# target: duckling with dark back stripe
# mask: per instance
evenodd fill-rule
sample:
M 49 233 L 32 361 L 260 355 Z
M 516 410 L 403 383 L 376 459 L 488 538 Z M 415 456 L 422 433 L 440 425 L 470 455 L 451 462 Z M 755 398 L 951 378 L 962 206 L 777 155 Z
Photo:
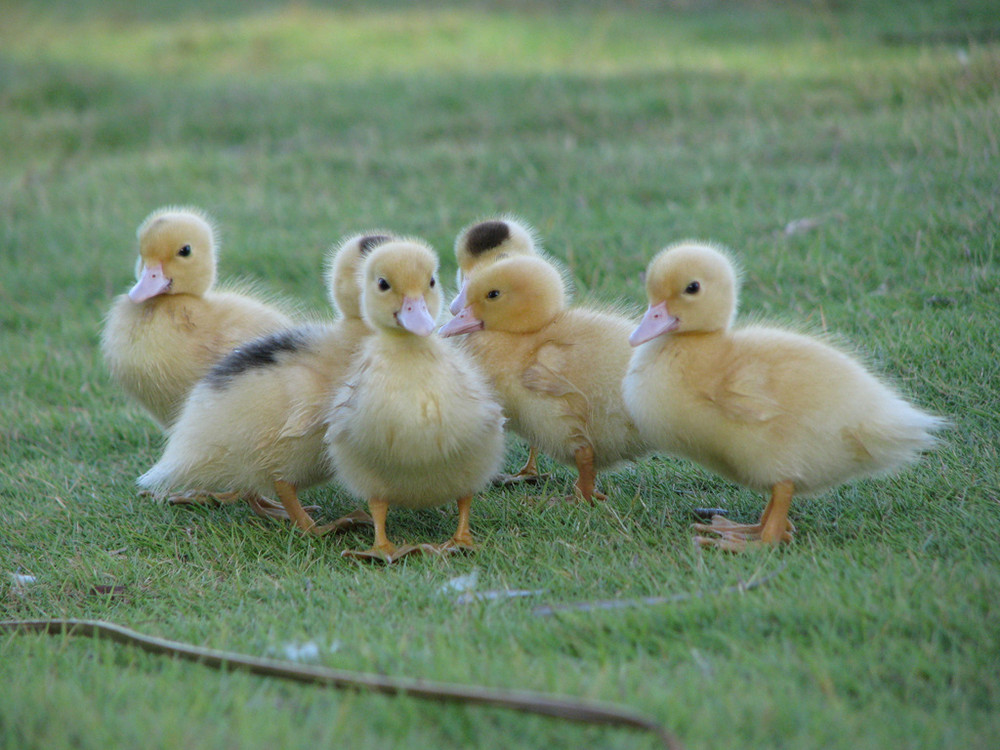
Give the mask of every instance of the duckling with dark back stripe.
M 267 514 L 287 515 L 307 534 L 320 534 L 370 520 L 365 513 L 353 514 L 328 525 L 318 525 L 298 501 L 298 491 L 330 480 L 334 476 L 323 445 L 325 411 L 330 397 L 342 384 L 351 362 L 371 330 L 357 318 L 357 269 L 366 254 L 390 237 L 386 232 L 349 237 L 332 255 L 327 279 L 332 297 L 342 316 L 334 322 L 301 325 L 251 342 L 228 355 L 195 387 L 177 423 L 170 430 L 167 445 L 160 461 L 139 479 L 139 485 L 161 494 L 175 487 L 193 485 L 232 492 L 264 507 Z M 265 495 L 275 491 L 282 507 L 270 507 Z M 356 281 L 344 284 L 337 283 L 345 277 Z

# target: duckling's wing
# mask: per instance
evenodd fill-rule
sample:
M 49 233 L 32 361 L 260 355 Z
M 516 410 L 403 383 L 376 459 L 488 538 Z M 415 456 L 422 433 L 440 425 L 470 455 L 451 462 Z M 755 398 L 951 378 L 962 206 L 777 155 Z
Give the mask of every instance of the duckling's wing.
M 737 421 L 754 422 L 767 422 L 785 413 L 779 401 L 771 391 L 772 377 L 772 364 L 761 361 L 735 363 L 725 372 L 715 388 L 708 390 L 708 399 L 729 418 Z
M 347 432 L 347 426 L 351 420 L 358 405 L 357 390 L 359 381 L 356 376 L 349 378 L 343 383 L 330 402 L 323 419 L 327 427 L 325 440 L 328 444 L 343 438 Z
M 523 371 L 521 379 L 523 385 L 527 390 L 561 399 L 565 409 L 563 417 L 573 424 L 572 435 L 584 435 L 586 431 L 585 425 L 590 408 L 590 400 L 584 391 L 574 384 L 565 374 L 570 368 L 570 345 L 554 342 L 548 342 L 540 346 L 528 367 Z
M 302 437 L 312 432 L 320 426 L 322 422 L 321 410 L 312 405 L 302 402 L 292 404 L 287 420 L 279 432 L 279 438 L 291 438 Z
M 549 342 L 539 347 L 529 365 L 522 373 L 522 383 L 528 390 L 555 396 L 577 396 L 586 399 L 582 391 L 564 375 L 569 366 L 569 345 Z
M 306 436 L 319 428 L 323 421 L 324 412 L 322 398 L 325 392 L 317 375 L 306 368 L 295 368 L 283 382 L 288 405 L 288 416 L 279 433 L 279 438 L 296 438 Z

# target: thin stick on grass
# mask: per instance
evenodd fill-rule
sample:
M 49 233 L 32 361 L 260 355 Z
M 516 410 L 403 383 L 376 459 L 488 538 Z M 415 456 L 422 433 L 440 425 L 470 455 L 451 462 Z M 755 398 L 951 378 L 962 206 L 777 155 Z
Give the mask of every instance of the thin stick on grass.
M 226 671 L 246 671 L 250 673 L 339 689 L 365 690 L 388 695 L 399 695 L 443 702 L 455 702 L 503 708 L 584 723 L 625 727 L 647 731 L 655 735 L 669 750 L 683 750 L 679 739 L 657 722 L 630 709 L 614 705 L 531 692 L 462 685 L 290 664 L 286 662 L 206 648 L 146 635 L 110 622 L 91 620 L 53 619 L 0 621 L 0 632 L 58 634 L 95 637 L 137 647 L 152 653 L 169 655 Z

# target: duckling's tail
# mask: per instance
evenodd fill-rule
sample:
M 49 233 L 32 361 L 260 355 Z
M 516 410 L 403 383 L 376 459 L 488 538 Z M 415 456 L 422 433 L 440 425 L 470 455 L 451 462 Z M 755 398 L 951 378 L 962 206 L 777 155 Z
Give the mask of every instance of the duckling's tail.
M 149 492 L 153 498 L 161 501 L 166 499 L 168 491 L 176 485 L 176 469 L 163 459 L 162 459 L 136 480 L 136 484 L 141 488 Z
M 921 454 L 936 447 L 941 441 L 936 434 L 948 427 L 950 423 L 947 419 L 926 413 L 898 396 L 886 405 L 883 413 L 871 417 L 852 431 L 852 437 L 869 466 L 872 474 L 886 474 L 894 472 L 918 460 Z

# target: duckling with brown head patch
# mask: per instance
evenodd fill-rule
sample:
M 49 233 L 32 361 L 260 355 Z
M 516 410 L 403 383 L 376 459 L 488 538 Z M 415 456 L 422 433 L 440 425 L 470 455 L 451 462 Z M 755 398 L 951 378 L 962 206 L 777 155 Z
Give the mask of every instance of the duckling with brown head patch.
M 455 240 L 455 252 L 458 265 L 457 280 L 459 291 L 450 306 L 450 312 L 455 316 L 467 305 L 466 292 L 469 278 L 476 270 L 506 258 L 520 256 L 545 256 L 534 229 L 522 220 L 511 215 L 483 220 L 468 226 L 461 231 Z M 500 474 L 494 480 L 501 484 L 513 484 L 521 482 L 535 482 L 542 478 L 537 468 L 537 448 L 530 444 L 526 462 L 520 470 L 513 474 Z
M 512 216 L 504 216 L 480 221 L 466 227 L 457 235 L 455 243 L 455 253 L 458 266 L 457 277 L 459 291 L 450 305 L 450 311 L 454 316 L 466 305 L 465 293 L 469 278 L 475 270 L 507 257 L 538 254 L 538 243 L 534 230 L 524 222 Z
M 373 230 L 348 237 L 332 247 L 327 258 L 326 280 L 331 303 L 343 319 L 361 320 L 361 281 L 359 277 L 360 271 L 366 257 L 376 247 L 395 238 L 394 234 L 385 230 Z
M 445 336 L 467 334 L 466 346 L 490 378 L 502 401 L 509 428 L 556 460 L 575 466 L 579 474 L 574 486 L 574 495 L 588 501 L 606 497 L 595 488 L 596 472 L 648 452 L 627 412 L 621 396 L 621 384 L 631 352 L 626 339 L 633 323 L 613 311 L 568 306 L 561 272 L 541 258 L 524 256 L 500 260 L 476 272 L 468 281 L 467 306 L 440 331 Z

